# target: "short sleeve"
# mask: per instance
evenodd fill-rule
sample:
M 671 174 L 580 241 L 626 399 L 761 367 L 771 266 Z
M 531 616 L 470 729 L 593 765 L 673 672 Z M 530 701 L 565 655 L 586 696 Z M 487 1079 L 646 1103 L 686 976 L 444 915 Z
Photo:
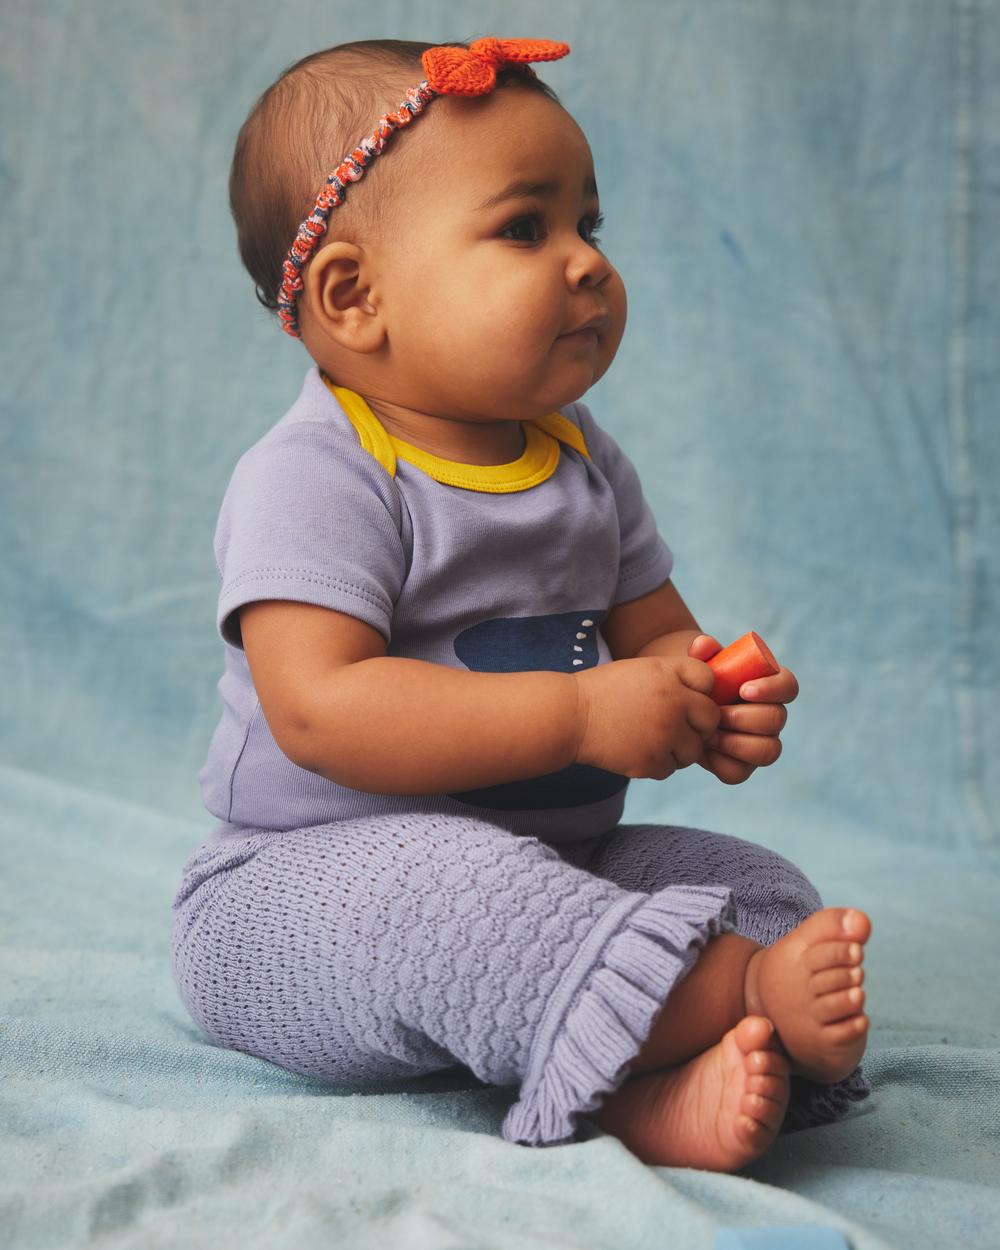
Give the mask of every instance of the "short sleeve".
M 326 607 L 357 617 L 380 631 L 389 644 L 393 609 L 405 578 L 406 559 L 401 534 L 401 503 L 393 480 L 372 456 L 323 422 L 301 422 L 276 428 L 246 452 L 237 463 L 223 500 L 215 536 L 215 557 L 222 581 L 215 624 L 224 641 L 243 649 L 237 609 L 250 602 L 265 599 L 289 599 Z
M 619 575 L 613 605 L 633 600 L 653 591 L 669 579 L 673 566 L 673 552 L 659 533 L 654 515 L 644 497 L 638 474 L 632 462 L 611 435 L 600 427 L 584 403 L 573 404 L 588 449 L 595 464 L 608 480 L 614 493 L 619 521 L 620 543 Z

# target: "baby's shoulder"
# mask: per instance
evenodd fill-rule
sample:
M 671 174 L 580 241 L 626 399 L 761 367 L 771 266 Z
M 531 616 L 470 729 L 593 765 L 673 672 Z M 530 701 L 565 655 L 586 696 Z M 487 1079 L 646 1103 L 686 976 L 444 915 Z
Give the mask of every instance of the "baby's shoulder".
M 242 453 L 235 466 L 234 478 L 260 477 L 265 476 L 277 484 L 288 477 L 291 481 L 321 478 L 333 487 L 338 481 L 355 480 L 375 485 L 385 482 L 391 485 L 393 481 L 380 465 L 360 447 L 356 436 L 352 430 L 345 431 L 328 422 L 315 420 L 286 421 L 284 418 Z
M 282 527 L 294 516 L 300 526 L 354 525 L 359 517 L 388 516 L 397 532 L 403 526 L 403 509 L 397 485 L 383 467 L 359 445 L 353 429 L 340 429 L 335 421 L 289 413 L 244 451 L 235 464 L 221 504 L 221 513 L 236 525 L 238 519 L 257 518 L 251 522 L 258 527 L 267 518 Z
M 233 472 L 233 483 L 257 486 L 266 482 L 271 490 L 287 489 L 306 490 L 311 484 L 329 493 L 351 486 L 373 491 L 388 501 L 396 498 L 398 493 L 392 478 L 380 463 L 362 447 L 357 432 L 346 415 L 322 384 L 310 386 L 309 376 L 298 398 L 278 421 L 241 454 Z

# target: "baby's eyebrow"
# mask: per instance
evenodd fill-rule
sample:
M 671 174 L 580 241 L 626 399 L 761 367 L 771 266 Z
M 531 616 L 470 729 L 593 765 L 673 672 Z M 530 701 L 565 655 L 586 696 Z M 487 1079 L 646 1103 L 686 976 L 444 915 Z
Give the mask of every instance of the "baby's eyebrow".
M 527 197 L 550 197 L 558 193 L 561 184 L 556 180 L 537 182 L 521 179 L 512 182 L 496 194 L 489 197 L 477 206 L 475 212 L 481 212 L 494 208 L 506 200 Z M 588 175 L 584 180 L 584 191 L 589 194 L 598 195 L 597 183 L 594 175 Z

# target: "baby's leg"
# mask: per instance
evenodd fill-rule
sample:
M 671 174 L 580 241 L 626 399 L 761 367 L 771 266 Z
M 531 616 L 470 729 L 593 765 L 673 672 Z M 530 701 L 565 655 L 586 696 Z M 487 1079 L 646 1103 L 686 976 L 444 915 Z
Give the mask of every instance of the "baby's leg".
M 710 940 L 694 968 L 670 996 L 630 1069 L 633 1075 L 670 1066 L 701 1052 L 746 1015 L 760 1015 L 774 1023 L 780 1043 L 793 1062 L 791 1072 L 825 1084 L 837 1083 L 854 1071 L 865 1049 L 868 1021 L 861 1011 L 864 995 L 860 989 L 862 949 L 871 925 L 863 912 L 829 907 L 816 912 L 771 946 L 765 947 L 741 936 L 726 933 Z
M 717 1043 L 680 1066 L 629 1079 L 591 1117 L 598 1126 L 617 1137 L 644 1162 L 660 1166 L 692 1166 L 715 1171 L 735 1171 L 763 1153 L 781 1129 L 789 1101 L 788 1062 L 774 1042 L 772 1024 L 762 1017 L 746 1016 Z
M 383 1081 L 415 1076 L 462 1064 L 488 1084 L 521 1086 L 501 1131 L 505 1140 L 543 1146 L 572 1138 L 576 1115 L 593 1110 L 621 1084 L 655 1017 L 710 938 L 732 927 L 728 888 L 678 885 L 653 893 L 631 891 L 564 861 L 550 846 L 480 820 L 413 812 L 391 818 L 373 817 L 302 829 L 257 834 L 238 844 L 201 848 L 189 861 L 174 907 L 173 956 L 178 989 L 191 1015 L 214 1042 L 331 1082 Z
M 729 885 L 736 909 L 736 933 L 773 950 L 762 996 L 756 975 L 748 987 L 747 1011 L 772 1019 L 781 1034 L 780 1015 L 792 1046 L 800 1054 L 793 1067 L 792 1098 L 784 1130 L 827 1122 L 843 1114 L 851 1102 L 867 1096 L 871 1088 L 855 1065 L 864 1050 L 868 1022 L 860 1010 L 864 992 L 852 997 L 848 991 L 860 988 L 863 974 L 855 945 L 862 948 L 870 927 L 866 916 L 847 923 L 860 927 L 849 935 L 842 930 L 844 909 L 824 909 L 815 888 L 795 865 L 767 848 L 725 835 L 697 829 L 654 825 L 622 825 L 595 843 L 580 865 L 627 888 L 652 891 L 673 883 Z M 659 1056 L 665 1064 L 678 1061 L 689 1041 L 698 1044 L 697 1023 L 680 1025 L 677 1033 L 671 1023 L 670 1006 L 675 1007 L 674 1020 L 703 1010 L 697 970 L 710 971 L 706 960 L 723 941 L 713 938 L 692 973 L 696 980 L 682 982 L 675 990 L 630 1071 L 653 1071 Z M 788 997 L 780 1003 L 773 994 L 780 964 L 803 970 L 804 945 L 814 949 L 809 985 L 798 989 L 801 1012 Z M 828 1034 L 830 1048 L 817 1051 L 814 1040 L 793 1028 L 793 1020 L 810 1019 L 809 1029 L 833 1023 L 838 1016 L 843 1023 Z M 810 922 L 795 939 L 776 945 L 809 918 Z
M 790 1070 L 786 1052 L 796 1060 L 796 1071 L 827 1081 L 839 1081 L 854 1069 L 864 1047 L 858 1018 L 850 1004 L 836 1005 L 842 995 L 822 993 L 815 983 L 834 974 L 831 964 L 846 957 L 847 942 L 830 942 L 829 934 L 845 928 L 860 936 L 863 913 L 823 908 L 768 948 L 733 933 L 711 938 L 695 966 L 671 994 L 630 1069 L 630 1077 L 592 1117 L 598 1126 L 618 1137 L 644 1161 L 662 1166 L 685 1160 L 685 1164 L 713 1170 L 733 1170 L 756 1158 L 773 1140 L 786 1118 L 790 1095 Z M 721 1032 L 726 1033 L 718 1044 L 707 1045 Z

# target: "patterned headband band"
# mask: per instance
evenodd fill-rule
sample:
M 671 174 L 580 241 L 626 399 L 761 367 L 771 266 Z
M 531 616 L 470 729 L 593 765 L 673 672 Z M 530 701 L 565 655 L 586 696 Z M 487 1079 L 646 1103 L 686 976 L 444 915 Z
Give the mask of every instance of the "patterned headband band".
M 561 59 L 571 51 L 567 44 L 547 40 L 486 38 L 476 39 L 467 47 L 442 45 L 426 50 L 420 58 L 427 78 L 409 91 L 397 110 L 380 118 L 373 132 L 352 151 L 329 176 L 318 196 L 313 210 L 301 224 L 283 265 L 283 280 L 277 296 L 279 318 L 285 333 L 300 339 L 296 305 L 297 296 L 303 288 L 301 269 L 311 256 L 326 229 L 330 212 L 344 201 L 347 183 L 359 181 L 370 161 L 383 152 L 386 141 L 396 129 L 406 126 L 439 94 L 472 96 L 487 94 L 495 88 L 497 70 L 507 64 Z

